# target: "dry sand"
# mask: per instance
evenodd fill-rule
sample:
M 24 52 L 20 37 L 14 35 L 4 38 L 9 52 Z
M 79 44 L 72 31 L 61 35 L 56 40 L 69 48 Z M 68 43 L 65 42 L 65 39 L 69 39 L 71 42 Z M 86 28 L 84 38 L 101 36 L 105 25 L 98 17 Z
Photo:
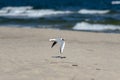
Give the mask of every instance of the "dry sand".
M 58 30 L 38 29 L 36 29 L 14 28 L 0 27 L 0 80 L 120 80 L 120 34 L 112 34 L 100 33 L 84 32 L 66 31 Z M 59 37 L 59 36 L 63 37 L 65 39 L 66 43 L 65 49 L 63 54 L 59 54 L 59 45 L 57 45 L 53 48 L 50 48 L 52 43 L 48 41 L 50 37 L 51 38 Z M 67 57 L 63 59 L 58 58 L 54 58 L 57 56 L 63 56 Z

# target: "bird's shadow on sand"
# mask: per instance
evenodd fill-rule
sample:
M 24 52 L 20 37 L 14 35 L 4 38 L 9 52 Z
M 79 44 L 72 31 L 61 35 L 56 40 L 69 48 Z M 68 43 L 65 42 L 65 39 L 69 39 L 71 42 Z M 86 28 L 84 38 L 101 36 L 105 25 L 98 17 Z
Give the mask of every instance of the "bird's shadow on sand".
M 58 58 L 63 59 L 67 57 L 63 56 L 52 56 L 52 58 Z

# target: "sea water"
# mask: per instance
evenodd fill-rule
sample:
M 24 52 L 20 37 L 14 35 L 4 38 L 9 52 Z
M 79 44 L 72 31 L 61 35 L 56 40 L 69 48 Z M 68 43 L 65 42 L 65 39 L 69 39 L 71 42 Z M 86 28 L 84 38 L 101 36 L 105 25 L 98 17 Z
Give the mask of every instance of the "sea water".
M 69 30 L 86 31 L 90 31 L 114 33 L 120 33 L 120 1 L 112 0 L 0 0 L 0 26 L 7 26 L 12 27 L 10 26 L 17 27 L 21 27 L 40 28 L 46 28 Z

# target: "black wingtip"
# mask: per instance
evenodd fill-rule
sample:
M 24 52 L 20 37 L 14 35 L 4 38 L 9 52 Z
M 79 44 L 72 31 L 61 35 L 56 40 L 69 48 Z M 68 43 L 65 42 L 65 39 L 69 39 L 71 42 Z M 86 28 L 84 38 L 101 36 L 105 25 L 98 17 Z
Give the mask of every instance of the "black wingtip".
M 53 48 L 53 47 L 57 42 L 56 41 L 52 44 L 51 48 Z

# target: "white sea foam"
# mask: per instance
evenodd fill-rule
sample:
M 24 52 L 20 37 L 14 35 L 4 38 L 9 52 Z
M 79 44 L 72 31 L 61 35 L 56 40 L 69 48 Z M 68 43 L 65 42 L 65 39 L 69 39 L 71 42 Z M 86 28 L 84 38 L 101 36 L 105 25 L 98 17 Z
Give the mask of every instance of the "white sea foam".
M 72 12 L 68 11 L 58 11 L 47 9 L 46 10 L 42 9 L 40 10 L 30 10 L 26 11 L 27 15 L 30 17 L 40 17 L 51 16 L 52 15 L 53 16 L 61 14 L 68 14 Z
M 110 3 L 115 5 L 116 4 L 120 4 L 120 1 L 113 1 Z
M 84 22 L 80 22 L 82 23 L 78 23 L 72 28 L 75 30 L 86 30 L 95 31 L 99 31 L 112 30 L 120 30 L 120 26 L 115 25 L 111 25 L 99 24 L 92 24 Z
M 109 10 L 90 10 L 86 9 L 82 9 L 78 11 L 78 13 L 83 14 L 105 14 L 109 12 Z
M 1 9 L 6 10 L 24 10 L 28 9 L 28 10 L 33 8 L 30 6 L 23 6 L 21 7 L 5 7 Z
M 53 15 L 51 16 L 62 14 L 60 15 L 64 14 L 68 14 L 72 12 L 70 11 L 57 11 L 50 9 L 34 9 L 30 6 L 26 6 L 28 7 L 7 7 L 0 9 L 0 16 L 10 18 L 37 18 L 42 17 L 49 16 Z
M 1 9 L 0 10 L 0 17 L 13 18 L 37 18 L 49 16 L 55 16 L 58 15 L 56 16 L 62 15 L 74 13 L 75 13 L 77 12 L 72 11 L 61 11 L 49 9 L 34 9 L 30 6 L 24 6 L 26 7 L 22 6 L 24 7 L 5 7 Z M 84 14 L 104 14 L 109 12 L 109 10 L 92 10 L 82 9 L 78 11 L 77 13 Z

